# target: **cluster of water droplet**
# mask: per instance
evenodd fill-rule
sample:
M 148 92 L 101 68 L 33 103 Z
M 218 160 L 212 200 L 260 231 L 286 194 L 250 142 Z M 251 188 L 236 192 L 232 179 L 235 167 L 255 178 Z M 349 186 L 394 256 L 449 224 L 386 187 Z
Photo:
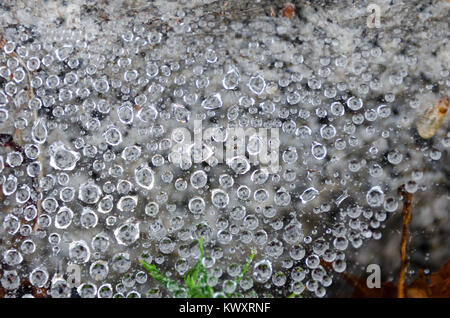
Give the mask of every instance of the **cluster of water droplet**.
M 208 284 L 217 289 L 252 296 L 296 294 L 323 297 L 335 274 L 346 270 L 346 250 L 360 248 L 368 239 L 380 239 L 383 222 L 400 207 L 397 186 L 406 182 L 406 190 L 413 193 L 426 186 L 421 181 L 425 172 L 437 167 L 444 148 L 449 148 L 449 136 L 431 146 L 423 145 L 413 133 L 410 112 L 417 107 L 416 95 L 431 89 L 413 83 L 417 58 L 411 53 L 386 54 L 378 45 L 364 42 L 348 55 L 342 55 L 339 39 L 302 31 L 302 24 L 284 18 L 256 17 L 251 21 L 230 20 L 225 16 L 195 10 L 178 12 L 176 17 L 151 23 L 135 21 L 122 29 L 108 28 L 97 34 L 58 29 L 39 34 L 22 26 L 5 29 L 6 42 L 0 54 L 0 127 L 12 127 L 11 134 L 3 134 L 0 159 L 2 262 L 1 286 L 12 294 L 25 280 L 54 297 L 70 297 L 71 291 L 67 266 L 73 264 L 81 266 L 78 294 L 82 297 L 161 297 L 168 291 L 147 275 L 139 265 L 139 258 L 155 264 L 167 275 L 179 281 L 199 257 L 198 238 L 204 237 L 206 256 L 202 262 L 208 271 Z M 268 142 L 279 147 L 280 167 L 275 173 L 243 156 L 237 156 L 223 163 L 214 158 L 214 142 L 204 141 L 200 154 L 193 152 L 191 158 L 184 156 L 175 165 L 172 150 L 185 138 L 175 128 L 185 127 L 193 131 L 193 120 L 202 120 L 203 129 L 214 127 L 212 140 L 219 143 L 227 140 L 226 128 L 279 128 L 279 135 Z M 236 286 L 232 279 L 238 276 L 251 249 L 257 249 L 257 254 L 248 275 Z M 261 150 L 261 141 L 256 134 L 246 142 L 246 155 L 257 155 Z M 448 90 L 448 70 L 440 74 L 442 84 Z M 385 74 L 385 63 L 390 63 L 391 77 Z M 401 104 L 396 99 L 398 90 L 403 92 Z M 403 86 L 411 88 L 406 95 Z

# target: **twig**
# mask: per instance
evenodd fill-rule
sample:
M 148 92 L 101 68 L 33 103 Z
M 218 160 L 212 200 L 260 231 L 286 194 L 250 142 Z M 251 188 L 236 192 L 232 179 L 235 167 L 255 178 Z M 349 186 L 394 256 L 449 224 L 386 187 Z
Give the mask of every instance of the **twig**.
M 403 198 L 403 205 L 402 214 L 403 218 L 402 229 L 401 243 L 400 248 L 401 262 L 399 279 L 398 288 L 398 298 L 405 298 L 405 280 L 406 266 L 407 268 L 406 261 L 406 256 L 408 233 L 408 229 L 411 218 L 412 198 L 412 194 L 407 192 L 404 185 L 399 188 L 399 192 Z
M 229 3 L 229 1 L 227 1 L 224 3 L 225 4 L 220 7 L 222 12 L 225 11 L 225 10 Z
M 270 7 L 270 16 L 272 17 L 276 17 L 276 14 L 274 9 L 272 8 L 274 7 Z

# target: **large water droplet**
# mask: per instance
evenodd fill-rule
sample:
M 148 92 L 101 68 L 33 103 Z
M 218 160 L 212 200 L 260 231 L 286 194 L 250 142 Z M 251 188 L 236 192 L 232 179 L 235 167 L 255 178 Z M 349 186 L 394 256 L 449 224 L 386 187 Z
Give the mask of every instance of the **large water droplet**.
M 78 152 L 69 150 L 62 142 L 59 141 L 52 144 L 49 149 L 50 157 L 50 166 L 57 170 L 61 170 L 70 171 L 74 169 L 77 163 L 81 156 Z
M 204 109 L 210 110 L 217 109 L 222 107 L 222 101 L 220 93 L 217 93 L 217 94 L 210 96 L 203 100 L 202 104 L 201 104 Z
M 73 212 L 70 208 L 63 206 L 58 211 L 55 217 L 55 227 L 59 229 L 65 229 L 69 227 L 72 222 L 73 216 Z
M 381 206 L 384 202 L 384 194 L 380 187 L 381 186 L 374 186 L 367 192 L 366 197 L 367 202 L 370 206 L 375 207 Z
M 134 221 L 133 219 L 129 219 L 122 225 L 115 230 L 114 233 L 116 239 L 119 244 L 122 245 L 128 246 L 132 244 L 138 240 L 139 238 L 140 233 L 139 228 L 139 223 Z
M 213 204 L 213 205 L 219 208 L 223 208 L 227 206 L 229 202 L 229 198 L 228 194 L 224 191 L 220 189 L 214 189 L 211 193 L 211 200 Z
M 354 97 L 350 97 L 347 101 L 347 105 L 350 109 L 355 111 L 361 109 L 363 105 L 363 103 L 362 99 L 358 98 L 353 96 Z
M 143 188 L 149 190 L 153 188 L 154 180 L 154 174 L 153 172 L 148 166 L 144 165 L 140 165 L 139 167 L 135 169 L 135 180 L 138 185 Z
M 79 241 L 75 241 L 70 244 L 69 249 L 69 256 L 72 261 L 78 264 L 82 264 L 88 262 L 90 257 L 90 251 L 88 246 L 85 241 L 81 240 Z
M 253 279 L 254 278 L 256 282 L 260 283 L 264 283 L 268 281 L 270 278 L 272 274 L 272 263 L 268 260 L 262 260 L 258 262 L 254 265 Z
M 46 126 L 45 120 L 41 118 L 36 120 L 32 128 L 32 137 L 33 141 L 39 144 L 42 144 L 46 142 L 48 132 Z
M 230 70 L 224 77 L 222 82 L 225 89 L 230 90 L 234 89 L 238 86 L 240 78 L 239 73 L 235 70 Z
M 327 153 L 327 150 L 325 146 L 324 145 L 314 141 L 311 147 L 311 152 L 314 158 L 320 160 L 324 159 Z
M 305 204 L 306 203 L 316 198 L 319 193 L 314 187 L 311 187 L 307 189 L 300 195 L 301 202 Z
M 258 75 L 250 78 L 248 85 L 249 89 L 255 94 L 260 95 L 264 90 L 266 85 L 265 81 L 263 77 L 259 75 Z
M 79 200 L 88 204 L 94 204 L 98 202 L 102 193 L 100 187 L 96 185 L 93 181 L 89 181 L 79 186 L 79 194 L 78 196 Z
M 118 129 L 114 127 L 109 127 L 104 134 L 105 141 L 110 145 L 115 146 L 119 145 L 122 141 L 122 135 L 119 129 Z
M 67 59 L 72 54 L 73 50 L 73 46 L 68 44 L 66 44 L 61 47 L 61 48 L 55 50 L 55 54 L 59 61 L 63 61 Z

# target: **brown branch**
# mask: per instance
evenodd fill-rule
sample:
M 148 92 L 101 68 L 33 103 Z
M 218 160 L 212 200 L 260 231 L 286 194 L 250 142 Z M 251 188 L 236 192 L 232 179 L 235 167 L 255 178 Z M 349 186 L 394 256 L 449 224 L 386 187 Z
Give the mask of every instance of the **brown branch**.
M 405 276 L 407 264 L 406 263 L 406 253 L 407 247 L 408 231 L 409 225 L 411 218 L 412 198 L 412 194 L 407 192 L 404 185 L 399 188 L 399 192 L 403 198 L 403 204 L 402 215 L 403 219 L 402 226 L 402 232 L 400 249 L 401 261 L 398 288 L 398 298 L 405 298 Z

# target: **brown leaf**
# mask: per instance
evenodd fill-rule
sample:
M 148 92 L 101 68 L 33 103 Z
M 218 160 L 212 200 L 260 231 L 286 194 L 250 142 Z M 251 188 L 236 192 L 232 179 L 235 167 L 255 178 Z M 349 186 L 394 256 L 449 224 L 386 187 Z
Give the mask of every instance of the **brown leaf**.
M 282 12 L 282 17 L 285 17 L 291 19 L 295 16 L 295 6 L 291 3 L 285 3 Z
M 432 273 L 428 278 L 421 269 L 419 271 L 419 277 L 411 283 L 405 287 L 405 296 L 409 298 L 450 298 L 450 257 L 449 260 L 442 266 L 438 272 Z M 366 277 L 359 278 L 349 274 L 343 273 L 340 275 L 350 284 L 355 287 L 352 296 L 353 298 L 393 298 L 397 297 L 398 285 L 392 282 L 382 282 L 380 288 L 368 288 L 366 282 Z
M 444 298 L 442 297 L 449 298 L 450 296 L 450 259 L 444 264 L 438 272 L 431 274 L 431 283 L 429 286 L 431 290 L 431 296 L 429 297 Z

